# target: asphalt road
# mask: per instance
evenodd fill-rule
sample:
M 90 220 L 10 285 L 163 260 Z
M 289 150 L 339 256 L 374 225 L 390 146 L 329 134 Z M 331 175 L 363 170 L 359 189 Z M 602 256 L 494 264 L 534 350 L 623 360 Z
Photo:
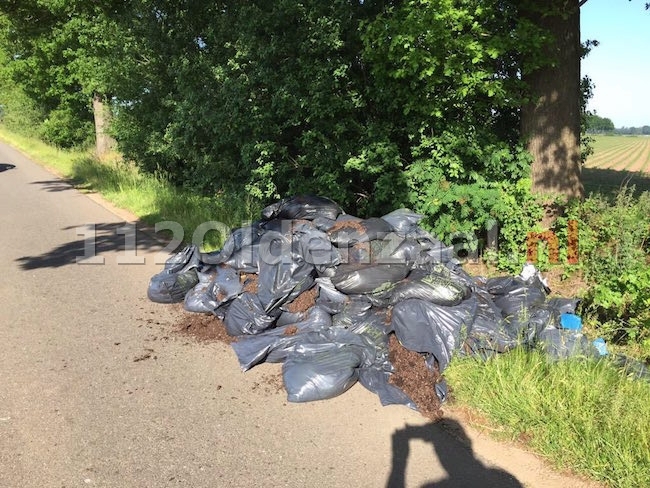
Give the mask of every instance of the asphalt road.
M 377 397 L 358 385 L 336 399 L 306 404 L 291 404 L 276 386 L 280 365 L 261 365 L 243 374 L 229 345 L 197 342 L 175 333 L 180 313 L 172 307 L 150 303 L 145 296 L 148 282 L 166 256 L 158 244 L 141 231 L 136 234 L 136 253 L 125 250 L 124 224 L 130 215 L 110 210 L 99 200 L 80 193 L 6 145 L 0 144 L 0 487 L 215 487 L 423 487 L 540 487 L 589 486 L 584 482 L 555 473 L 533 456 L 513 446 L 498 444 L 469 428 L 450 410 L 445 421 L 432 425 L 415 412 L 401 406 L 381 407 Z

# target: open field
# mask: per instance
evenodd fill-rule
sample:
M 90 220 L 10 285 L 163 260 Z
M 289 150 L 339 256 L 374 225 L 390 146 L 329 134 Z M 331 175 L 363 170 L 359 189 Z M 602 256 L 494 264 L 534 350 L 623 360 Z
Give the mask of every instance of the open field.
M 650 137 L 644 136 L 616 136 L 596 135 L 594 145 L 594 153 L 589 156 L 583 169 L 583 180 L 587 193 L 594 192 L 607 192 L 615 190 L 624 185 L 635 185 L 638 191 L 650 190 Z

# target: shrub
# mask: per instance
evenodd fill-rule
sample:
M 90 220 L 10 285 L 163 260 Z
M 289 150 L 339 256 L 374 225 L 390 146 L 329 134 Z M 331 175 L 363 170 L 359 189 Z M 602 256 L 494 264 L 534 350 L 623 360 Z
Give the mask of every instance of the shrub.
M 634 188 L 622 188 L 612 201 L 600 196 L 591 196 L 582 204 L 580 212 L 581 223 L 585 231 L 580 233 L 580 247 L 583 273 L 590 286 L 582 305 L 582 312 L 597 322 L 601 333 L 609 339 L 624 344 L 636 343 L 645 344 L 645 353 L 650 355 L 650 256 L 649 248 L 650 238 L 650 192 L 642 193 L 638 198 L 634 196 Z

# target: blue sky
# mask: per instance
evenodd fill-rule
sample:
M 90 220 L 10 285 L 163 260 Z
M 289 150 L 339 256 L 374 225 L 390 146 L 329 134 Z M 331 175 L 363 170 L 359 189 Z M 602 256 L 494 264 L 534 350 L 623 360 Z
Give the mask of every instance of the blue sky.
M 581 8 L 581 40 L 595 39 L 601 42 L 582 63 L 582 73 L 588 75 L 596 85 L 593 97 L 588 105 L 588 110 L 595 110 L 598 115 L 610 118 L 616 127 L 624 127 L 650 125 L 650 10 L 645 11 L 645 0 L 590 0 Z

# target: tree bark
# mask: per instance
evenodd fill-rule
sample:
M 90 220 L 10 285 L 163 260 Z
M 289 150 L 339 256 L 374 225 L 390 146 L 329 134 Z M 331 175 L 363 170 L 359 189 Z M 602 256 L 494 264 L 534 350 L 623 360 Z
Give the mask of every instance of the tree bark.
M 549 196 L 559 195 L 567 199 L 584 197 L 584 190 L 581 179 L 580 122 L 580 78 L 581 45 L 580 40 L 580 12 L 578 0 L 568 1 L 547 0 L 542 2 L 535 2 L 535 11 L 527 11 L 523 14 L 553 37 L 545 53 L 548 65 L 522 74 L 522 78 L 528 85 L 531 95 L 529 103 L 522 107 L 521 118 L 522 134 L 534 159 L 532 166 L 532 192 Z
M 112 150 L 115 146 L 115 140 L 108 135 L 106 131 L 110 120 L 110 115 L 104 103 L 103 98 L 96 93 L 93 98 L 93 110 L 95 127 L 96 141 L 96 145 L 95 152 L 98 157 L 102 157 Z

